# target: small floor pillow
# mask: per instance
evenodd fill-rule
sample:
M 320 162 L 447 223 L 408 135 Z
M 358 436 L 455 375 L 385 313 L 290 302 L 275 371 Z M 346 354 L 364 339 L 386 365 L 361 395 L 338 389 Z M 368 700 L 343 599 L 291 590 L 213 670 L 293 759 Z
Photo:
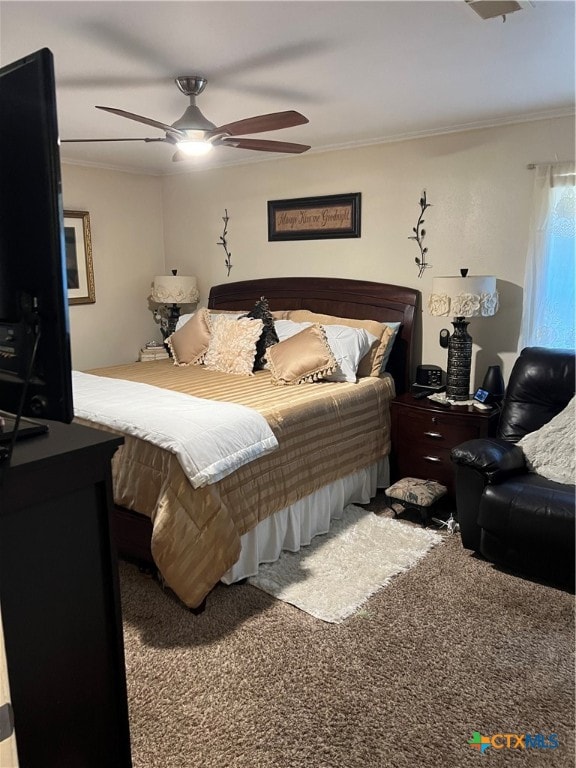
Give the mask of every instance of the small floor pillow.
M 392 499 L 403 502 L 406 505 L 413 505 L 416 507 L 429 507 L 447 493 L 447 487 L 433 480 L 410 477 L 406 477 L 398 481 L 385 490 L 385 495 Z

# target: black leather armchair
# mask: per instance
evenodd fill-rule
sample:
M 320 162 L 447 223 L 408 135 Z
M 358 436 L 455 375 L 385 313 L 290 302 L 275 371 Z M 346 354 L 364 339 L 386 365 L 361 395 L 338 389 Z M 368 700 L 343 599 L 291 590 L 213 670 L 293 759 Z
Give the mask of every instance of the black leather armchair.
M 514 570 L 573 588 L 575 567 L 575 487 L 552 481 L 528 470 L 522 450 L 515 443 L 525 435 L 540 428 L 564 409 L 575 393 L 575 352 L 530 347 L 522 351 L 513 368 L 508 385 L 499 422 L 497 437 L 467 441 L 452 449 L 451 458 L 454 465 L 457 511 L 463 546 L 479 553 L 489 560 Z M 575 446 L 566 446 L 567 450 L 574 450 Z

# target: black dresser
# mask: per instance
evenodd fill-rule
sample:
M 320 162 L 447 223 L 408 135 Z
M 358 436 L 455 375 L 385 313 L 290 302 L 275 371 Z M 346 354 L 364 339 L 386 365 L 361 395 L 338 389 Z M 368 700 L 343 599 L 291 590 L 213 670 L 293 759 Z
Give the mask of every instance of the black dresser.
M 122 626 L 116 557 L 110 534 L 111 486 L 111 457 L 123 439 L 90 428 L 49 422 L 49 434 L 18 441 L 9 468 L 0 468 L 0 596 L 8 673 L 20 768 L 130 768 L 131 762 Z

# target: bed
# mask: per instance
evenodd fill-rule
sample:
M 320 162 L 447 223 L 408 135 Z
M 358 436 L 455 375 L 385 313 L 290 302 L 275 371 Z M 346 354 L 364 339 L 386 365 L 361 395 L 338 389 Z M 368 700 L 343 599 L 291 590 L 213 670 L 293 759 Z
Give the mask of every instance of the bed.
M 120 557 L 157 568 L 163 580 L 190 609 L 202 608 L 210 591 L 220 581 L 230 584 L 255 574 L 259 563 L 276 560 L 282 549 L 295 550 L 329 528 L 331 518 L 340 516 L 346 503 L 367 503 L 379 487 L 387 487 L 390 444 L 389 401 L 408 388 L 419 292 L 411 288 L 358 280 L 301 277 L 260 279 L 213 286 L 207 303 L 210 312 L 248 312 L 264 295 L 276 319 L 306 311 L 323 316 L 400 324 L 383 375 L 357 379 L 356 383 L 321 382 L 288 387 L 274 386 L 266 369 L 248 377 L 203 370 L 204 366 L 176 366 L 169 360 L 92 370 L 100 380 L 118 379 L 193 395 L 224 404 L 230 401 L 261 413 L 277 439 L 276 448 L 251 460 L 224 477 L 198 487 L 191 486 L 174 454 L 137 436 L 127 435 L 113 462 L 115 511 L 113 524 Z M 115 431 L 112 425 L 79 419 L 83 423 Z

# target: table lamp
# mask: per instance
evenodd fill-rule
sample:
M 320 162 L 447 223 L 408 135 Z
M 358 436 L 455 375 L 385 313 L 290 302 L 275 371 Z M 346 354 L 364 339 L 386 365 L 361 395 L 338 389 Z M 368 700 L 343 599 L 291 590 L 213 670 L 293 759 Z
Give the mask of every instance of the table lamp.
M 460 269 L 461 277 L 451 276 L 433 278 L 431 294 L 428 303 L 428 314 L 435 316 L 453 316 L 452 324 L 455 329 L 451 335 L 447 329 L 441 331 L 441 339 L 447 339 L 448 354 L 446 396 L 448 400 L 461 401 L 470 399 L 470 377 L 472 350 L 472 338 L 467 331 L 468 322 L 465 318 L 493 316 L 498 310 L 498 294 L 496 288 L 496 278 L 492 276 L 468 276 L 468 269 Z
M 164 306 L 165 310 L 164 317 L 161 318 L 161 328 L 164 340 L 176 330 L 176 325 L 180 315 L 180 305 L 196 303 L 199 298 L 199 294 L 196 277 L 178 275 L 174 268 L 171 275 L 153 277 L 151 300 L 155 303 Z

